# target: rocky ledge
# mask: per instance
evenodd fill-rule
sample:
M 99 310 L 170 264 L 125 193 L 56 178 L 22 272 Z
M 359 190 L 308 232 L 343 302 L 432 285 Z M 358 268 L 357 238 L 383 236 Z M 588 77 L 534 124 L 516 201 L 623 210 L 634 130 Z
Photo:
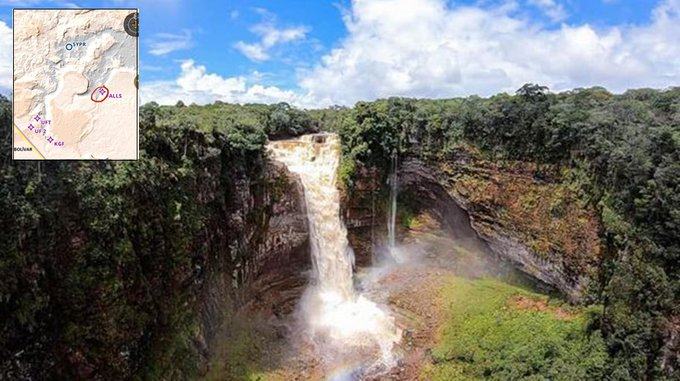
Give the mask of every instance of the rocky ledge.
M 517 269 L 538 280 L 557 289 L 575 303 L 579 301 L 589 281 L 594 274 L 600 254 L 599 225 L 592 212 L 579 206 L 574 198 L 557 185 L 540 183 L 523 173 L 517 173 L 506 168 L 490 168 L 487 163 L 472 162 L 468 156 L 465 161 L 454 161 L 435 172 L 419 160 L 411 159 L 405 161 L 400 170 L 400 201 L 409 204 L 416 209 L 427 210 L 454 236 L 478 247 L 481 240 L 484 249 L 513 264 Z M 529 225 L 520 220 L 524 210 L 537 220 L 538 225 Z M 561 210 L 551 212 L 550 208 Z

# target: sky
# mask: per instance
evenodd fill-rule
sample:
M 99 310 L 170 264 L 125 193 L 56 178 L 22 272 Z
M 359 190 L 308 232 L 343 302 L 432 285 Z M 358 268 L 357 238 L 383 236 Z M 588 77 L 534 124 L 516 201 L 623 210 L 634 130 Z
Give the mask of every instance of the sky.
M 196 1 L 184 0 L 103 0 L 97 1 L 63 0 L 0 0 L 0 94 L 10 95 L 12 69 L 12 9 L 24 7 L 134 7 L 140 9 L 140 96 L 143 103 L 155 101 L 161 104 L 190 103 L 204 104 L 216 101 L 243 103 L 265 103 L 288 102 L 304 109 L 340 105 L 350 106 L 359 101 L 395 96 L 441 98 L 473 95 L 488 96 L 502 92 L 511 93 L 528 82 L 546 85 L 553 91 L 563 91 L 581 87 L 602 86 L 616 93 L 639 87 L 665 88 L 680 85 L 680 0 L 279 0 Z

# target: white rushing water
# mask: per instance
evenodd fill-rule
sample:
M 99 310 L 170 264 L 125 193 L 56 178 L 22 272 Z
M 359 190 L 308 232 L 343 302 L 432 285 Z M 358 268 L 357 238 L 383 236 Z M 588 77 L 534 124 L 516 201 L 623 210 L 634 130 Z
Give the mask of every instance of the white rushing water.
M 398 182 L 398 156 L 394 154 L 391 160 L 391 166 L 390 173 L 388 177 L 388 184 L 390 187 L 390 203 L 388 211 L 388 219 L 387 223 L 388 233 L 388 249 L 391 255 L 396 247 L 396 224 L 397 204 Z
M 353 254 L 348 242 L 346 228 L 340 216 L 340 194 L 337 187 L 336 176 L 341 157 L 341 146 L 339 136 L 332 134 L 304 135 L 294 140 L 271 142 L 268 147 L 273 159 L 284 163 L 290 171 L 299 175 L 303 184 L 309 224 L 311 252 L 313 267 L 312 281 L 301 303 L 301 308 L 309 332 L 321 349 L 331 349 L 335 354 L 339 349 L 350 353 L 357 347 L 379 349 L 379 362 L 388 368 L 393 361 L 392 346 L 398 341 L 400 336 L 393 319 L 386 310 L 356 291 L 353 284 Z

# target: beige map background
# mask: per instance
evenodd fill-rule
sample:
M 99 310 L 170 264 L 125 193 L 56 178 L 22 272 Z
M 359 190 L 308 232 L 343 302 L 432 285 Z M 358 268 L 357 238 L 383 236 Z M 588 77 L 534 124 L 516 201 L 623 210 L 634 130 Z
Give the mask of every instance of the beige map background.
M 138 155 L 138 110 L 137 89 L 133 81 L 137 75 L 137 38 L 127 34 L 123 27 L 124 19 L 135 10 L 15 10 L 14 15 L 14 159 L 136 159 Z M 89 96 L 99 86 L 106 86 L 112 96 L 99 103 L 93 102 Z M 37 115 L 49 124 L 42 124 L 33 120 Z M 35 133 L 36 128 L 43 129 L 44 133 Z M 36 127 L 32 130 L 27 127 L 31 124 Z

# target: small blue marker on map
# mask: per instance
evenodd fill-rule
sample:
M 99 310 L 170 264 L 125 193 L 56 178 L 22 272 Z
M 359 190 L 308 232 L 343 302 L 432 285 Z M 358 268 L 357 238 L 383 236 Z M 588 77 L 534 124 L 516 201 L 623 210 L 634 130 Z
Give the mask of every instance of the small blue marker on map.
M 65 47 L 67 51 L 68 50 L 70 51 L 72 48 L 73 47 L 71 43 L 67 43 Z

